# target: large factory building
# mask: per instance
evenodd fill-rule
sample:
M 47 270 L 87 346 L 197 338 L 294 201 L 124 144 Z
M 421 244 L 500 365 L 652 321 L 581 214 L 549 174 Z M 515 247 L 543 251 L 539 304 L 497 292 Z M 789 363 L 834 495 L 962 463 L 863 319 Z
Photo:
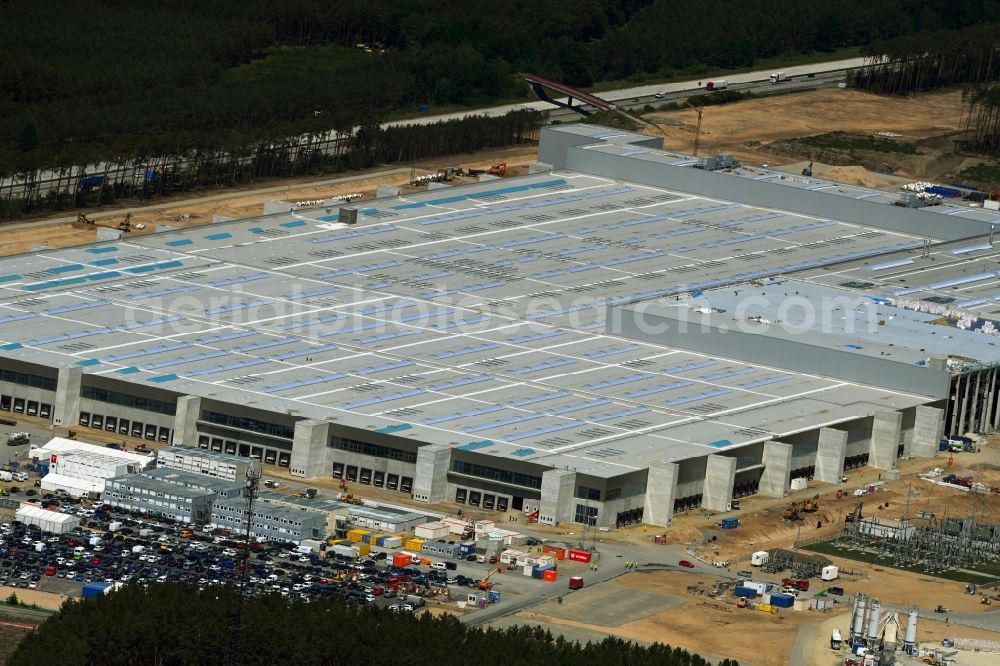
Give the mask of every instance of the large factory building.
M 571 522 L 610 527 L 642 521 L 666 526 L 675 511 L 694 506 L 724 511 L 734 498 L 757 493 L 781 497 L 798 476 L 836 484 L 845 470 L 865 465 L 889 470 L 900 456 L 934 456 L 941 436 L 994 430 L 999 424 L 994 320 L 1000 311 L 993 233 L 996 211 L 946 203 L 930 207 L 900 195 L 662 151 L 658 139 L 589 125 L 565 125 L 542 130 L 539 161 L 527 176 L 377 199 L 353 209 L 304 209 L 212 225 L 0 259 L 0 409 L 36 415 L 60 426 L 107 430 L 283 465 L 298 477 L 332 477 L 388 489 L 422 502 L 451 501 L 485 510 L 535 513 L 542 523 Z

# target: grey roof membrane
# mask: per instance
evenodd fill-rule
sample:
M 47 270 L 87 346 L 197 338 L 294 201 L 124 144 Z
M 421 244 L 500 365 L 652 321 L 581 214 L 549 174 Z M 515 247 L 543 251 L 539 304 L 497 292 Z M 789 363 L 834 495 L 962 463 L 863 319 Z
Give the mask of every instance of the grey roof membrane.
M 832 255 L 860 259 L 922 244 L 911 236 L 563 171 L 362 203 L 357 226 L 337 224 L 337 211 L 305 210 L 74 248 L 0 259 L 0 354 L 47 365 L 81 364 L 84 372 L 304 417 L 319 418 L 507 458 L 608 476 L 643 468 L 652 460 L 679 460 L 856 416 L 861 413 L 919 404 L 922 398 L 702 356 L 603 334 L 605 306 L 780 272 L 805 271 L 826 264 Z M 781 373 L 782 381 L 746 387 Z

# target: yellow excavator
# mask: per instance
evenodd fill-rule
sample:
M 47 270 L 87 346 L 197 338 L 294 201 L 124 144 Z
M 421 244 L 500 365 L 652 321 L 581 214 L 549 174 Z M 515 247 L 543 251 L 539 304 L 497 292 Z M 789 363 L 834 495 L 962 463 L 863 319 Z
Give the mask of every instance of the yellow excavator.
M 797 502 L 793 502 L 789 507 L 785 509 L 782 516 L 784 520 L 793 521 L 801 520 L 801 516 L 799 514 L 799 505 Z
M 802 507 L 802 511 L 809 513 L 816 512 L 819 508 L 819 498 L 818 494 L 812 498 L 804 502 Z

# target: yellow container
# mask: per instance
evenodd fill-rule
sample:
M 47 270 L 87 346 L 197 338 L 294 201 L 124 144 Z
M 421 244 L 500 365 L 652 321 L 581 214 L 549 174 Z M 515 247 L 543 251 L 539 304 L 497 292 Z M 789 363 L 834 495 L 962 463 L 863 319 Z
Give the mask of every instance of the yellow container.
M 370 552 L 370 545 L 362 542 L 357 542 L 353 545 L 358 549 L 358 555 L 362 557 L 367 556 Z
M 371 533 L 363 540 L 370 545 L 377 545 L 377 539 L 381 537 L 386 536 L 384 533 Z
M 757 610 L 774 614 L 778 614 L 778 607 L 774 606 L 770 604 L 760 604 L 757 606 Z
M 419 553 L 425 541 L 424 539 L 415 538 L 411 538 L 406 540 L 404 544 L 404 549 L 412 552 Z
M 347 532 L 347 538 L 352 541 L 362 541 L 365 535 L 369 534 L 370 530 L 356 528 L 351 530 Z

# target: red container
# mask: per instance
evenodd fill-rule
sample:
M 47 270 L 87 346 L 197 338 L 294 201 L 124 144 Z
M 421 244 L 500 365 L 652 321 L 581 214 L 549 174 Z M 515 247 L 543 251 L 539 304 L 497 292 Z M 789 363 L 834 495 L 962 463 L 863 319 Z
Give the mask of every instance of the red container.
M 584 584 L 583 578 L 578 576 L 574 576 L 569 579 L 569 589 L 579 589 L 583 588 Z
M 399 568 L 406 568 L 411 567 L 413 563 L 413 559 L 411 555 L 402 553 L 397 553 L 393 555 L 393 566 Z
M 548 554 L 554 555 L 557 560 L 561 560 L 565 559 L 566 555 L 566 550 L 562 548 L 551 547 L 547 547 L 547 546 L 542 548 L 543 553 Z
M 573 549 L 569 551 L 569 560 L 587 563 L 591 562 L 591 552 L 587 551 Z
M 557 571 L 553 569 L 549 569 L 544 571 L 542 575 L 544 581 L 553 582 L 557 580 Z

